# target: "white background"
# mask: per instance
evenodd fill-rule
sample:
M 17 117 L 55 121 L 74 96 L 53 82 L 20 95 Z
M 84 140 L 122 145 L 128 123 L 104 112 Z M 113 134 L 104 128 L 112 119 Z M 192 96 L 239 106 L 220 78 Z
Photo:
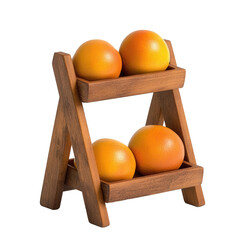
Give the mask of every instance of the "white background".
M 1 169 L 0 174 L 1 197 L 0 202 L 0 239 L 7 239 L 219 239 L 240 239 L 239 227 L 240 201 L 239 175 L 240 163 L 239 151 L 240 147 L 240 97 L 239 92 L 240 70 L 240 44 L 239 25 L 240 19 L 238 1 L 129 1 L 22 1 L 1 1 L 0 8 L 0 150 Z M 154 31 L 164 38 L 171 39 L 178 65 L 186 69 L 187 73 L 185 85 L 181 92 L 190 133 L 198 165 L 204 166 L 204 177 L 202 185 L 206 202 L 205 206 L 197 208 L 184 203 L 180 190 L 151 196 L 107 204 L 111 226 L 104 228 L 100 228 L 88 223 L 87 217 L 81 192 L 73 191 L 63 194 L 61 209 L 54 211 L 41 207 L 39 203 L 41 189 L 58 99 L 58 93 L 51 64 L 54 51 L 63 51 L 73 55 L 78 46 L 87 40 L 97 38 L 106 40 L 118 49 L 123 38 L 131 32 L 140 29 L 146 29 Z M 84 105 L 92 141 L 104 137 L 114 138 L 127 144 L 132 134 L 145 123 L 152 94 L 138 96 L 87 104 Z

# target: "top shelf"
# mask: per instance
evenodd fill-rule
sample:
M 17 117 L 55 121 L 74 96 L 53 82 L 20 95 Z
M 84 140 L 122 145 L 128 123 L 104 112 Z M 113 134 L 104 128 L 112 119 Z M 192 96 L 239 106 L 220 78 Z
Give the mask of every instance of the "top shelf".
M 81 78 L 77 78 L 78 90 L 79 90 L 80 98 L 82 102 L 91 102 L 103 100 L 123 97 L 142 94 L 154 92 L 164 91 L 183 87 L 185 79 L 185 69 L 180 68 L 176 66 L 170 64 L 168 68 L 165 71 L 142 74 L 127 76 L 121 76 L 115 79 L 107 79 L 91 81 Z

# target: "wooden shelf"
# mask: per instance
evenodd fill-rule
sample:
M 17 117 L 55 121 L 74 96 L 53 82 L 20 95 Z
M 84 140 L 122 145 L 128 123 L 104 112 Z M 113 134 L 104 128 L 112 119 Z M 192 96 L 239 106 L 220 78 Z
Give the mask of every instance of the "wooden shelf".
M 133 198 L 174 190 L 187 188 L 202 184 L 203 172 L 203 168 L 194 164 L 184 161 L 180 169 L 156 174 L 143 176 L 139 175 L 130 180 L 124 180 L 112 182 L 102 181 L 101 179 L 101 186 L 105 202 L 113 202 Z M 68 168 L 65 183 L 65 190 L 69 190 L 76 189 L 81 191 L 82 187 L 80 182 L 78 178 L 78 174 L 76 169 L 73 165 L 73 160 L 69 160 Z
M 84 102 L 91 102 L 103 100 L 129 96 L 148 93 L 152 92 L 156 92 L 168 90 L 173 89 L 182 88 L 184 84 L 185 78 L 185 69 L 183 69 L 173 65 L 169 65 L 168 69 L 164 71 L 136 75 L 126 76 L 122 76 L 118 78 L 114 79 L 107 79 L 91 81 L 80 78 L 77 78 L 78 89 L 81 101 Z

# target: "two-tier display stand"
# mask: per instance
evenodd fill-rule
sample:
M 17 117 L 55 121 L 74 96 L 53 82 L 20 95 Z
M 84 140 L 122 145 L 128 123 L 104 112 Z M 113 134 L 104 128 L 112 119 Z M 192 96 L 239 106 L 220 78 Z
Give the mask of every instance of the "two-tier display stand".
M 102 227 L 109 225 L 109 220 L 105 203 L 127 199 L 174 190 L 178 189 L 182 189 L 184 201 L 195 206 L 200 206 L 204 205 L 204 199 L 201 186 L 203 174 L 203 168 L 196 165 L 195 158 L 190 138 L 179 91 L 179 88 L 183 87 L 185 79 L 185 70 L 176 66 L 176 62 L 170 41 L 166 40 L 168 46 L 170 51 L 170 65 L 166 71 L 129 76 L 122 76 L 116 79 L 110 79 L 94 81 L 90 81 L 76 77 L 71 57 L 69 54 L 59 52 L 54 54 L 53 63 L 53 67 L 60 97 L 52 136 L 40 201 L 41 205 L 51 209 L 59 209 L 63 191 L 75 189 L 82 191 L 89 222 Z M 148 93 L 153 92 L 153 95 L 147 119 L 146 125 L 162 125 L 165 120 L 165 125 L 180 135 L 185 147 L 185 159 L 180 169 L 151 175 L 143 176 L 136 174 L 133 179 L 110 182 L 100 180 L 96 164 L 93 150 L 82 102 L 91 102 Z M 72 146 L 75 158 L 77 168 L 74 167 L 72 158 L 69 160 L 71 146 Z

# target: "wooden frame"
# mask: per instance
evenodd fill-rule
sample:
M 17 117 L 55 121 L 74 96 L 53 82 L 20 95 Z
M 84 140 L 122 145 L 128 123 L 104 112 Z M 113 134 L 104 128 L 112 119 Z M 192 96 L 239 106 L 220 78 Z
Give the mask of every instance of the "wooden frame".
M 89 221 L 94 224 L 102 227 L 109 226 L 109 221 L 105 202 L 111 202 L 174 190 L 181 188 L 185 202 L 196 206 L 200 206 L 204 205 L 204 199 L 201 187 L 203 172 L 203 168 L 196 165 L 195 159 L 189 134 L 181 100 L 179 91 L 178 89 L 183 86 L 185 77 L 185 70 L 177 67 L 174 55 L 170 41 L 166 40 L 170 51 L 171 59 L 169 68 L 166 71 L 153 73 L 130 76 L 122 76 L 117 79 L 90 81 L 76 77 L 71 58 L 69 54 L 59 52 L 54 54 L 53 63 L 53 67 L 60 97 L 50 147 L 40 201 L 41 205 L 53 209 L 59 209 L 63 191 L 75 189 L 82 191 Z M 90 102 L 147 93 L 153 92 L 153 96 L 148 115 L 146 125 L 161 124 L 165 121 L 166 126 L 172 129 L 180 136 L 184 143 L 186 153 L 185 160 L 180 169 L 162 173 L 145 176 L 137 175 L 131 180 L 112 182 L 101 181 L 98 173 L 83 107 L 82 102 Z M 69 156 L 71 145 L 73 149 L 77 168 L 74 167 L 73 160 L 69 160 Z

